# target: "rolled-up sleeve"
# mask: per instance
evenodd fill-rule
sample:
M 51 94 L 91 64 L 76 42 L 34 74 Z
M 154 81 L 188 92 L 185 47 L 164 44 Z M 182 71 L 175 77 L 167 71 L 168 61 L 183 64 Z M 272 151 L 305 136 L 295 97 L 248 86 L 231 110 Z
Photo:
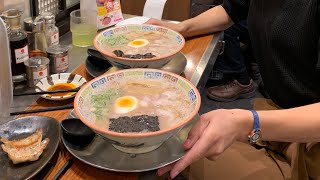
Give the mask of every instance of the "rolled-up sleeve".
M 222 5 L 225 10 L 233 21 L 235 23 L 239 22 L 238 21 L 247 19 L 248 12 L 250 4 L 250 0 L 224 0 Z

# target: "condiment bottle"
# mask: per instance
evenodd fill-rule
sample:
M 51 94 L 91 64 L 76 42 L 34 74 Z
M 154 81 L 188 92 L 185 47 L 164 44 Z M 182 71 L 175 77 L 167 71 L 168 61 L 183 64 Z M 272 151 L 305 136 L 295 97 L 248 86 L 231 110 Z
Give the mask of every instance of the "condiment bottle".
M 37 17 L 34 21 L 33 26 L 34 40 L 32 44 L 30 44 L 31 48 L 30 46 L 31 51 L 30 53 L 30 57 L 38 56 L 42 56 L 46 57 L 47 56 L 46 51 L 47 47 L 47 43 L 44 30 L 45 30 L 45 21 L 43 18 L 39 17 Z
M 10 27 L 10 31 L 8 32 L 8 36 L 10 41 L 11 57 L 11 62 L 12 78 L 14 83 L 19 83 L 25 81 L 25 75 L 26 71 L 25 70 L 24 61 L 28 60 L 29 59 L 27 34 L 23 29 L 22 31 L 20 21 L 21 13 L 19 10 L 13 9 L 9 9 L 11 10 L 6 11 L 3 15 L 6 21 L 9 23 Z
M 48 47 L 59 44 L 59 30 L 57 26 L 55 26 L 55 15 L 54 17 L 53 13 L 48 12 L 45 12 L 40 14 L 45 20 L 45 32 L 46 38 L 48 45 Z

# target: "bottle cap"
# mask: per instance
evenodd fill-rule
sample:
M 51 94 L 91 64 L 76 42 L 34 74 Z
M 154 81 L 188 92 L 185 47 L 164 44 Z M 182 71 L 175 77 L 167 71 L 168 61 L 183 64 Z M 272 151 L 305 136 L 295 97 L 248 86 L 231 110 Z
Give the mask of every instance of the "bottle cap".
M 44 12 L 40 13 L 40 16 L 44 18 L 47 25 L 48 24 L 55 23 L 55 15 L 53 13 L 49 12 Z
M 71 47 L 67 45 L 62 45 L 58 44 L 58 45 L 48 47 L 46 51 L 47 51 L 47 53 L 53 54 L 55 55 L 64 53 L 69 51 Z
M 43 18 L 39 17 L 38 17 L 34 20 L 33 25 L 33 31 L 35 32 L 39 32 L 44 31 L 45 27 L 45 20 Z
M 23 20 L 24 26 L 24 30 L 31 32 L 33 31 L 34 21 L 35 17 L 28 17 Z

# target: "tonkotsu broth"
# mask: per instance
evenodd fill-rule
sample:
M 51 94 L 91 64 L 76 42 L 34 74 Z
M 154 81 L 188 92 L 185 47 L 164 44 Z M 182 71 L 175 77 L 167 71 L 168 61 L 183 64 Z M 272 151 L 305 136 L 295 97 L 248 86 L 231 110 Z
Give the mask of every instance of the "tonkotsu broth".
M 108 103 L 105 107 L 100 118 L 97 118 L 95 122 L 97 126 L 102 127 L 109 128 L 109 118 L 116 118 L 124 116 L 132 117 L 133 116 L 141 115 L 158 116 L 160 125 L 160 129 L 164 129 L 169 127 L 177 123 L 187 117 L 191 113 L 193 109 L 193 105 L 190 101 L 186 93 L 181 89 L 169 83 L 165 83 L 154 80 L 145 80 L 141 81 L 137 80 L 132 80 L 119 85 L 121 90 L 116 92 L 116 97 L 110 101 L 113 103 Z M 129 112 L 121 114 L 115 112 L 115 101 L 118 97 L 122 97 L 125 96 L 134 96 L 137 100 L 137 105 L 135 109 Z M 98 109 L 94 108 L 90 110 L 96 111 Z
M 151 53 L 157 57 L 159 57 L 168 54 L 174 53 L 179 46 L 179 43 L 174 39 L 176 38 L 170 38 L 169 36 L 157 31 L 130 31 L 124 34 L 115 34 L 113 38 L 107 39 L 106 42 L 109 46 L 105 48 L 107 48 L 109 52 L 113 52 L 115 50 L 119 50 L 123 51 L 124 54 L 142 54 Z M 139 46 L 134 47 L 127 45 L 131 42 L 138 39 L 143 40 L 147 40 L 148 43 L 143 42 L 145 43 L 139 45 Z

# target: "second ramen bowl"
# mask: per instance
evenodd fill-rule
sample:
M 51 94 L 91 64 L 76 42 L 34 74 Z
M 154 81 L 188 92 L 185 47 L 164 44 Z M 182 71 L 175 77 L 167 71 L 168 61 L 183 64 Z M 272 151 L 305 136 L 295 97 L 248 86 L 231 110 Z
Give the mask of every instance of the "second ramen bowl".
M 106 139 L 110 140 L 114 147 L 123 152 L 130 153 L 144 153 L 152 151 L 158 148 L 161 144 L 174 135 L 180 130 L 197 115 L 201 101 L 200 95 L 196 87 L 188 80 L 176 74 L 157 69 L 137 68 L 132 68 L 118 71 L 100 76 L 87 83 L 80 89 L 75 98 L 74 105 L 76 113 L 83 123 L 102 136 Z M 141 115 L 159 116 L 159 122 L 166 125 L 156 131 L 128 132 L 124 133 L 110 130 L 110 122 L 106 117 L 120 116 L 116 113 L 121 113 L 121 116 L 134 116 L 133 113 L 137 113 Z M 135 96 L 135 109 L 127 114 L 128 109 L 124 109 L 117 100 L 121 97 Z M 170 112 L 179 112 L 180 116 L 174 116 L 169 122 Z M 157 109 L 150 109 L 154 106 L 151 102 L 156 104 Z M 122 105 L 124 104 L 129 105 L 128 101 L 122 101 Z M 165 88 L 163 92 L 160 87 L 172 87 L 170 88 Z M 152 95 L 157 91 L 161 93 L 157 95 Z M 166 116 L 161 121 L 160 116 Z M 137 85 L 137 89 L 132 87 Z M 140 92 L 145 91 L 145 95 Z M 178 102 L 180 98 L 183 102 Z M 139 93 L 143 95 L 134 95 Z M 177 110 L 173 111 L 174 107 Z M 180 105 L 173 105 L 177 103 Z M 140 91 L 139 86 L 142 88 Z
M 166 64 L 184 47 L 185 41 L 184 37 L 177 32 L 163 27 L 143 24 L 141 25 L 127 25 L 119 26 L 104 30 L 97 35 L 94 40 L 94 47 L 106 57 L 111 64 L 123 69 L 134 68 L 155 68 L 157 69 L 162 67 Z

